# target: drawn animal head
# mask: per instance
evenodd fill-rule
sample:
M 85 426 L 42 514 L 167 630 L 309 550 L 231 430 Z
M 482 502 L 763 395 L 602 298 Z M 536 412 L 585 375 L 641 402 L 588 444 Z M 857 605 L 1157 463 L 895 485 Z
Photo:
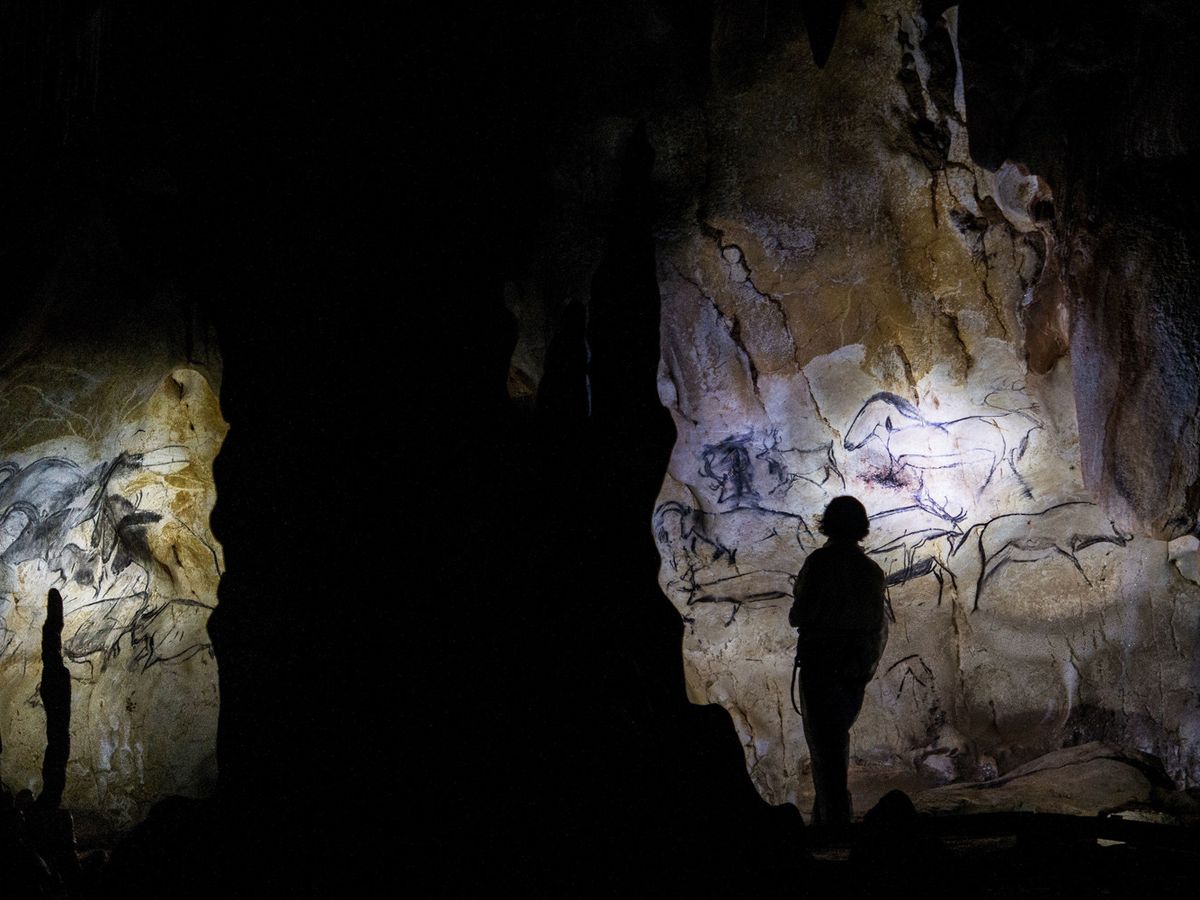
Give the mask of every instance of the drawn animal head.
M 731 435 L 718 443 L 707 446 L 701 455 L 701 475 L 708 480 L 710 487 L 719 494 L 719 502 L 731 501 L 738 503 L 748 500 L 757 500 L 759 495 L 755 485 L 753 430 L 738 435 Z
M 877 392 L 865 401 L 855 416 L 845 434 L 843 445 L 848 452 L 858 450 L 875 437 L 884 440 L 892 430 L 929 424 L 912 403 L 891 392 Z

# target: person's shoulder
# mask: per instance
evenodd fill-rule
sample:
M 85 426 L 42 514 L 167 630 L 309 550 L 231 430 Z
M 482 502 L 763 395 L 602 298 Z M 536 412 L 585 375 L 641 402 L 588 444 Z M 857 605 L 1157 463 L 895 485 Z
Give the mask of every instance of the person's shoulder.
M 885 578 L 885 573 L 883 569 L 877 562 L 864 552 L 862 553 L 863 567 L 881 580 Z
M 853 549 L 853 556 L 859 566 L 865 570 L 873 573 L 877 573 L 882 576 L 884 574 L 883 570 L 875 560 L 871 558 L 865 549 L 859 545 L 855 545 Z
M 828 567 L 828 555 L 824 547 L 817 547 L 810 551 L 805 557 L 800 570 L 800 575 L 808 579 L 819 578 Z
M 811 562 L 816 563 L 820 563 L 829 557 L 831 548 L 827 545 L 823 545 L 813 549 L 805 558 L 806 565 Z

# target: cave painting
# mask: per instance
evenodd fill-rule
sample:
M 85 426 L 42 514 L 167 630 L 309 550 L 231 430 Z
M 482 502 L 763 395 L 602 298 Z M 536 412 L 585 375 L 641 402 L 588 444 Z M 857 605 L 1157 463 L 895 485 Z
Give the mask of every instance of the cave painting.
M 1052 505 L 1043 510 L 1005 513 L 973 526 L 962 536 L 952 553 L 956 553 L 970 542 L 978 550 L 979 567 L 974 603 L 977 610 L 986 581 L 1009 563 L 1034 563 L 1061 556 L 1071 563 L 1090 588 L 1092 583 L 1076 555 L 1087 547 L 1105 543 L 1123 547 L 1133 538 L 1132 534 L 1122 532 L 1096 503 L 1088 501 L 1069 501 Z
M 171 794 L 199 795 L 211 789 L 214 775 L 217 698 L 216 664 L 206 627 L 223 567 L 221 548 L 209 531 L 208 516 L 215 499 L 210 467 L 226 428 L 207 378 L 196 370 L 177 368 L 164 375 L 134 370 L 128 393 L 112 390 L 123 402 L 111 411 L 66 391 L 43 366 L 1 386 L 0 401 L 36 403 L 23 420 L 32 423 L 53 397 L 56 415 L 31 444 L 14 438 L 0 458 L 0 726 L 3 742 L 0 775 L 11 790 L 39 790 L 45 718 L 37 695 L 39 635 L 48 590 L 60 592 L 63 604 L 62 655 L 72 681 L 71 736 L 64 806 L 94 811 L 121 828 L 141 819 L 153 802 Z M 97 377 L 88 383 L 120 385 Z M 53 427 L 60 419 L 68 424 L 61 432 Z
M 1087 581 L 1078 553 L 1100 542 L 1123 548 L 1132 535 L 1121 532 L 1093 501 L 1082 499 L 1038 504 L 1035 492 L 1019 468 L 1035 434 L 1045 426 L 1020 382 L 988 391 L 975 406 L 978 411 L 944 420 L 924 415 L 912 402 L 884 390 L 865 398 L 838 438 L 784 448 L 778 428 L 750 429 L 705 444 L 698 455 L 690 503 L 671 500 L 658 504 L 654 518 L 657 540 L 674 576 L 666 584 L 688 607 L 701 603 L 724 603 L 736 610 L 789 596 L 794 571 L 762 563 L 788 553 L 799 561 L 818 543 L 812 519 L 828 500 L 847 489 L 847 479 L 872 490 L 871 533 L 863 546 L 885 571 L 889 588 L 931 575 L 940 603 L 944 587 L 969 575 L 960 592 L 977 608 L 986 583 L 1008 563 L 1065 560 Z
M 148 543 L 147 530 L 164 520 L 164 513 L 139 508 L 141 493 L 127 497 L 118 492 L 118 483 L 141 470 L 170 474 L 187 466 L 186 448 L 174 445 L 148 453 L 125 453 L 88 469 L 64 458 L 44 457 L 22 468 L 10 462 L 0 466 L 0 587 L 9 592 L 20 564 L 40 560 L 53 578 L 50 585 L 67 593 L 66 622 L 63 650 L 69 659 L 80 664 L 95 656 L 102 669 L 125 654 L 124 664 L 146 669 L 159 663 L 185 659 L 209 646 L 194 629 L 180 628 L 174 608 L 211 607 L 194 598 L 156 598 L 150 592 L 150 570 L 159 565 Z M 216 553 L 208 544 L 215 574 L 220 575 Z M 168 511 L 166 515 L 184 529 L 187 525 Z
M 865 401 L 846 430 L 843 446 L 849 452 L 865 451 L 881 460 L 875 480 L 885 484 L 903 485 L 931 470 L 975 467 L 986 474 L 979 481 L 977 495 L 987 489 L 1000 466 L 1007 466 L 1013 477 L 1022 483 L 1026 496 L 1032 498 L 1032 492 L 1021 477 L 1018 464 L 1028 449 L 1030 435 L 1043 425 L 1030 411 L 1036 406 L 1023 405 L 1011 410 L 998 405 L 997 400 L 1004 396 L 1021 395 L 1020 387 L 1013 386 L 1004 391 L 992 391 L 983 401 L 990 411 L 939 421 L 928 419 L 906 399 L 887 391 L 880 391 Z M 1011 448 L 998 419 L 1015 415 L 1022 419 L 1016 431 L 1016 442 Z
M 979 633 L 985 642 L 991 628 L 1021 628 L 1031 596 L 1050 614 L 1056 597 L 1104 596 L 1104 575 L 1134 540 L 1077 482 L 1053 479 L 1072 443 L 1057 433 L 1021 380 L 1007 376 L 960 385 L 929 380 L 912 400 L 878 389 L 842 401 L 838 418 L 807 417 L 791 428 L 775 423 L 718 431 L 677 452 L 652 520 L 662 560 L 660 582 L 684 618 L 689 691 L 694 699 L 723 703 L 730 710 L 746 747 L 748 765 L 765 797 L 795 798 L 796 723 L 789 723 L 787 659 L 796 638 L 784 622 L 797 570 L 820 541 L 816 518 L 828 500 L 845 492 L 861 493 L 869 510 L 871 529 L 863 548 L 882 568 L 899 624 L 858 738 L 874 754 L 924 753 L 937 764 L 937 754 L 922 744 L 954 743 L 957 732 L 949 710 L 960 707 L 964 682 L 953 674 L 963 658 L 939 632 L 919 623 L 936 609 L 961 632 L 975 616 L 989 614 Z M 853 353 L 825 376 L 826 395 L 852 380 L 845 367 L 859 357 Z M 779 736 L 761 737 L 772 726 Z M 994 681 L 988 691 L 1005 690 Z
M 806 45 L 784 42 L 750 74 L 716 65 L 696 117 L 660 118 L 651 123 L 656 187 L 670 194 L 655 234 L 661 303 L 660 398 L 678 434 L 651 520 L 661 559 L 658 583 L 684 620 L 682 650 L 689 698 L 721 705 L 732 716 L 753 782 L 768 802 L 795 802 L 807 760 L 801 724 L 788 699 L 796 637 L 786 617 L 795 574 L 818 542 L 815 518 L 834 495 L 851 494 L 865 503 L 872 527 L 863 547 L 884 571 L 897 623 L 852 737 L 852 756 L 864 764 L 907 766 L 953 753 L 934 768 L 945 775 L 969 758 L 1011 768 L 1072 741 L 1100 740 L 1155 752 L 1179 784 L 1200 784 L 1200 690 L 1191 649 L 1200 635 L 1200 596 L 1187 571 L 1107 493 L 1094 494 L 1084 474 L 1103 470 L 1095 450 L 1080 446 L 1080 423 L 1094 417 L 1094 369 L 1076 370 L 1074 320 L 1043 322 L 1029 311 L 1062 287 L 1053 229 L 1027 207 L 1050 190 L 1013 160 L 987 170 L 970 158 L 969 119 L 957 66 L 957 12 L 929 21 L 918 4 L 879 0 L 846 17 L 826 70 L 816 69 Z M 1127 452 L 1133 482 L 1153 467 Z M 1101 390 L 1139 396 L 1136 383 L 1115 382 Z M 1060 354 L 1040 352 L 1051 331 Z M 1014 197 L 1012 176 L 1033 191 Z

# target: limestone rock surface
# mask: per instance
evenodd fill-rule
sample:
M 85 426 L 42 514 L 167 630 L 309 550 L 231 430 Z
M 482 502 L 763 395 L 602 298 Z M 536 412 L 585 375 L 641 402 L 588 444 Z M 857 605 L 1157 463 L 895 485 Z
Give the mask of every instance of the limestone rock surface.
M 64 806 L 98 811 L 117 828 L 141 819 L 152 803 L 170 794 L 201 795 L 212 789 L 216 774 L 217 670 L 206 629 L 223 565 L 222 550 L 209 530 L 208 517 L 216 499 L 211 467 L 226 431 L 215 390 L 220 365 L 215 356 L 189 361 L 169 339 L 147 327 L 141 339 L 114 342 L 58 340 L 34 343 L 32 352 L 13 354 L 0 369 L 0 738 L 0 777 L 12 790 L 40 791 L 46 721 L 39 697 L 41 630 L 49 588 L 59 589 L 64 601 L 63 655 L 71 680 L 70 750 Z
M 1042 279 L 1029 308 L 1041 322 L 1069 319 L 1070 341 L 1042 341 L 1044 349 L 1071 355 L 1084 477 L 1112 511 L 1166 539 L 1196 531 L 1200 480 L 1200 327 L 1194 304 L 1200 285 L 1200 231 L 1196 226 L 1197 190 L 1191 185 L 1200 121 L 1189 101 L 1200 43 L 1200 9 L 1182 0 L 1151 0 L 1126 7 L 1100 7 L 1077 0 L 1048 5 L 1020 0 L 1014 3 L 963 6 L 959 42 L 972 155 L 993 169 L 1010 159 L 1018 160 L 1054 190 L 1040 205 L 1054 241 L 1048 244 L 1047 264 L 1054 277 Z
M 885 570 L 897 623 L 851 739 L 854 761 L 911 768 L 924 761 L 948 780 L 993 768 L 1003 773 L 1067 744 L 1099 740 L 1156 754 L 1180 785 L 1200 779 L 1200 706 L 1193 650 L 1200 635 L 1200 594 L 1178 554 L 1085 484 L 1077 417 L 1078 379 L 1071 324 L 1060 294 L 1052 184 L 1016 161 L 987 169 L 973 161 L 957 46 L 957 10 L 927 20 L 916 3 L 876 0 L 847 8 L 830 60 L 818 70 L 802 33 L 739 61 L 717 16 L 710 87 L 702 108 L 662 115 L 648 127 L 664 202 L 656 243 L 662 308 L 659 391 L 679 434 L 651 522 L 661 556 L 660 584 L 685 621 L 683 653 L 690 698 L 730 710 L 755 784 L 770 802 L 794 801 L 807 757 L 801 722 L 789 699 L 795 634 L 786 621 L 795 573 L 820 539 L 816 518 L 832 496 L 859 496 L 872 518 L 865 549 Z
M 960 814 L 998 812 L 1034 812 L 1084 816 L 1094 816 L 1117 810 L 1127 805 L 1149 803 L 1156 787 L 1161 789 L 1167 780 L 1156 760 L 1145 755 L 1093 742 L 1053 752 L 992 781 L 950 785 L 925 791 L 916 796 L 914 804 L 920 812 L 936 814 Z

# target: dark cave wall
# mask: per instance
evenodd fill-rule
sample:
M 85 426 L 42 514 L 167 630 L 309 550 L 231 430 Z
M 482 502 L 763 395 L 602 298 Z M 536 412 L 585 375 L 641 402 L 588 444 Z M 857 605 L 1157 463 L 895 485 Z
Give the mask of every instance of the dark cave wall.
M 1099 11 L 1074 3 L 1006 7 L 969 2 L 960 5 L 960 45 L 972 156 L 993 171 L 1009 159 L 1045 180 L 1050 196 L 1038 213 L 1053 223 L 1046 235 L 1049 259 L 1030 305 L 1021 310 L 1031 360 L 1037 371 L 1048 371 L 1056 358 L 1068 353 L 1073 363 L 1085 479 L 1128 524 L 1168 540 L 1194 529 L 1197 504 L 1197 385 L 1193 377 L 1198 339 L 1191 301 L 1196 291 L 1196 196 L 1187 176 L 1197 124 L 1185 101 L 1196 72 L 1197 13 L 1186 3 L 1147 3 Z M 596 262 L 597 231 L 586 237 L 587 222 L 601 222 L 610 186 L 580 175 L 602 172 L 614 138 L 636 116 L 654 116 L 680 134 L 698 91 L 705 90 L 708 53 L 723 80 L 752 84 L 757 61 L 805 30 L 798 8 L 732 7 L 685 14 L 664 3 L 647 15 L 641 44 L 622 31 L 626 49 L 612 57 L 637 61 L 620 69 L 596 60 L 587 103 L 553 119 L 554 130 L 537 144 L 548 178 L 529 177 L 557 213 L 542 219 L 537 264 L 520 274 L 526 319 L 539 321 L 543 347 L 562 297 L 585 295 L 586 273 Z M 572 71 L 557 55 L 538 56 L 536 19 L 519 45 L 514 94 L 527 104 L 538 59 L 546 71 Z M 688 216 L 690 186 L 687 182 L 658 184 L 656 216 L 664 222 L 675 209 Z M 685 140 L 677 149 L 685 154 L 662 171 L 703 178 L 705 162 Z M 712 46 L 685 38 L 715 26 Z M 927 19 L 934 23 L 947 4 L 924 4 Z M 540 373 L 530 372 L 522 379 L 530 392 Z M 531 123 L 532 133 L 546 133 L 547 120 Z M 635 77 L 651 87 L 640 92 L 629 88 Z M 573 135 L 573 150 L 552 136 Z
M 752 80 L 755 58 L 804 28 L 794 7 L 666 4 L 543 4 L 480 14 L 449 8 L 426 28 L 376 12 L 355 17 L 178 4 L 143 19 L 106 4 L 57 7 L 8 31 L 17 50 L 2 55 L 26 90 L 5 92 L 5 123 L 35 122 L 6 144 L 4 250 L 14 282 L 38 278 L 54 257 L 59 225 L 95 193 L 140 231 L 138 271 L 163 266 L 218 325 L 225 370 L 221 407 L 232 428 L 217 466 L 219 501 L 212 520 L 231 567 L 211 629 L 222 673 L 221 776 L 220 860 L 198 860 L 206 878 L 233 885 L 235 864 L 266 884 L 334 881 L 347 860 L 370 861 L 345 877 L 367 880 L 394 851 L 392 835 L 367 822 L 366 812 L 398 809 L 418 826 L 422 872 L 440 881 L 590 884 L 593 869 L 620 883 L 634 879 L 614 858 L 656 861 L 662 882 L 737 883 L 783 853 L 798 825 L 787 809 L 771 811 L 753 794 L 727 714 L 682 700 L 678 620 L 652 581 L 656 560 L 647 520 L 671 435 L 653 385 L 657 290 L 647 279 L 645 210 L 620 197 L 651 198 L 656 222 L 687 214 L 691 179 L 703 179 L 707 160 L 683 142 L 668 190 L 648 189 L 636 134 L 650 114 L 688 119 L 708 88 L 713 21 L 740 23 L 717 49 L 730 78 Z M 547 393 L 522 412 L 504 396 L 506 358 L 518 326 L 502 311 L 507 286 L 536 320 L 562 386 L 530 372 Z M 1187 452 L 1173 450 L 1184 418 L 1154 419 L 1157 452 L 1139 457 L 1135 484 L 1121 489 L 1145 508 L 1163 472 L 1177 472 L 1157 519 L 1191 515 Z M 987 83 L 982 50 L 966 68 L 998 105 L 1039 92 L 1004 75 L 1019 57 L 995 50 L 996 79 Z M 1030 151 L 1042 129 L 1025 126 L 1026 144 L 1002 152 L 1050 180 L 1068 155 Z M 89 59 L 97 45 L 102 137 L 87 139 Z M 165 182 L 138 174 L 147 155 L 178 188 L 143 204 L 129 184 Z M 1164 330 L 1139 338 L 1144 346 L 1173 349 L 1187 316 L 1162 303 Z M 1119 217 L 1091 203 L 1071 222 L 1096 234 Z M 50 30 L 55 62 L 30 62 L 28 33 Z M 1147 192 L 1127 200 L 1152 221 L 1168 221 Z M 1096 324 L 1098 345 L 1123 346 L 1108 314 Z M 1142 424 L 1135 418 L 1103 429 L 1105 448 Z M 576 302 L 574 332 L 553 327 L 565 300 Z M 1072 209 L 1067 183 L 1054 185 L 1057 216 Z M 1183 203 L 1172 179 L 1156 179 L 1168 202 Z M 1150 321 L 1158 308 L 1141 292 L 1129 292 Z M 410 560 L 425 578 L 393 584 Z M 1081 116 L 1074 147 L 1097 140 Z M 1116 471 L 1106 449 L 1092 471 Z M 323 570 L 365 572 L 326 581 Z
M 137 111 L 123 104 L 146 70 L 121 52 L 142 38 L 137 22 L 96 5 L 4 5 L 3 104 L 4 215 L 0 240 L 5 266 L 5 318 L 0 334 L 0 454 L 4 461 L 3 609 L 0 622 L 5 687 L 2 772 L 9 787 L 37 789 L 42 749 L 42 707 L 25 702 L 40 676 L 29 658 L 31 630 L 39 623 L 49 585 L 61 590 L 65 608 L 64 653 L 73 684 L 72 741 L 64 802 L 121 828 L 130 825 L 166 794 L 210 795 L 216 776 L 217 670 L 205 624 L 223 563 L 207 522 L 213 499 L 210 466 L 225 428 L 216 399 L 222 368 L 209 313 L 185 285 L 194 261 L 186 227 L 188 190 L 169 145 L 184 127 L 167 113 L 167 96 L 145 89 Z M 172 111 L 194 116 L 200 104 Z M 152 69 L 160 57 L 140 60 Z
M 505 71 L 508 91 L 520 95 L 493 139 L 456 147 L 464 173 L 506 171 L 508 179 L 473 182 L 462 205 L 441 211 L 456 233 L 494 234 L 469 286 L 477 305 L 453 322 L 466 353 L 494 375 L 479 382 L 470 428 L 455 421 L 456 459 L 484 460 L 490 511 L 468 518 L 464 547 L 473 548 L 461 602 L 447 617 L 483 612 L 488 627 L 459 629 L 454 644 L 461 669 L 440 664 L 421 675 L 419 696 L 452 678 L 466 703 L 467 726 L 487 750 L 448 784 L 430 784 L 427 807 L 435 827 L 425 846 L 442 856 L 470 843 L 481 821 L 495 824 L 480 847 L 484 868 L 525 873 L 540 884 L 620 888 L 635 879 L 665 886 L 732 886 L 752 868 L 785 884 L 800 822 L 793 809 L 771 810 L 753 793 L 725 712 L 686 704 L 678 655 L 680 622 L 652 584 L 656 554 L 645 521 L 673 433 L 653 390 L 658 357 L 658 291 L 654 280 L 649 147 L 634 113 L 648 104 L 671 102 L 638 62 L 661 50 L 671 60 L 703 54 L 707 29 L 664 29 L 625 56 L 602 52 L 584 77 L 554 28 L 537 30 L 538 15 L 524 12 L 501 24 L 511 42 L 488 40 L 479 62 L 483 72 Z M 504 354 L 496 354 L 498 334 L 515 342 L 519 324 L 498 309 L 506 283 L 520 287 L 522 298 L 546 297 L 545 319 L 555 324 L 536 400 L 513 403 L 503 393 Z M 744 836 L 738 863 L 727 870 L 695 860 L 695 847 L 729 828 Z M 595 11 L 581 14 L 598 46 L 628 39 L 626 20 Z M 450 484 L 450 509 L 477 509 L 479 481 L 468 477 Z M 457 704 L 434 713 L 430 736 L 463 728 Z M 449 104 L 454 110 L 490 108 L 490 96 L 469 89 Z M 539 102 L 559 91 L 576 99 L 561 105 Z M 547 243 L 530 237 L 553 233 L 563 221 L 571 228 Z M 665 77 L 679 78 L 677 69 L 662 62 Z M 518 66 L 507 54 L 523 50 Z
M 1104 519 L 1102 530 L 1121 546 L 1134 530 L 1164 538 L 1188 532 L 1196 508 L 1188 493 L 1194 461 L 1195 393 L 1191 372 L 1192 316 L 1181 309 L 1194 290 L 1187 282 L 1189 233 L 1175 208 L 1192 202 L 1182 187 L 1162 203 L 1165 167 L 1156 162 L 1133 178 L 1139 155 L 1160 155 L 1167 143 L 1154 135 L 1191 129 L 1178 115 L 1184 69 L 1155 61 L 1144 74 L 1131 58 L 1145 55 L 1165 17 L 1153 6 L 1108 20 L 1081 10 L 1021 16 L 969 2 L 959 8 L 971 160 L 948 159 L 937 115 L 925 115 L 922 88 L 953 118 L 953 66 L 946 53 L 947 29 L 936 24 L 947 4 L 924 4 L 925 36 L 910 63 L 907 103 L 915 121 L 894 148 L 958 179 L 968 162 L 994 171 L 1013 161 L 997 179 L 1037 175 L 1037 196 L 1009 196 L 1006 180 L 973 217 L 958 212 L 953 225 L 994 255 L 997 235 L 1010 233 L 1016 258 L 1028 248 L 1030 265 L 984 287 L 1015 301 L 988 327 L 1020 336 L 1031 372 L 1046 377 L 1046 395 L 1058 397 L 1054 371 L 1068 372 L 1063 403 L 1047 403 L 1072 432 L 1077 405 L 1085 479 L 1123 529 Z M 537 339 L 548 346 L 544 373 L 522 372 L 523 397 L 539 386 L 535 409 L 571 408 L 584 423 L 589 386 L 599 391 L 600 369 L 619 367 L 597 346 L 587 273 L 596 267 L 615 192 L 618 139 L 644 122 L 656 153 L 650 212 L 661 248 L 715 211 L 737 222 L 738 180 L 769 182 L 772 151 L 803 177 L 795 157 L 779 149 L 790 123 L 787 92 L 774 104 L 755 94 L 768 74 L 794 86 L 802 80 L 781 61 L 807 33 L 798 10 L 715 3 L 707 12 L 671 17 L 661 6 L 656 14 L 674 30 L 677 61 L 662 64 L 653 85 L 671 84 L 665 70 L 687 68 L 689 91 L 646 88 L 594 109 L 582 103 L 554 119 L 554 131 L 579 135 L 573 144 L 541 141 L 545 161 L 523 160 L 528 184 L 548 185 L 543 207 L 531 202 L 522 210 L 532 221 L 572 221 L 556 232 L 589 236 L 561 255 L 547 241 L 509 251 L 509 272 L 540 251 L 540 261 L 522 274 L 520 318 L 532 307 L 542 311 Z M 1163 752 L 1178 773 L 1195 766 L 1191 738 L 1158 715 L 1114 708 L 1106 689 L 1152 681 L 1160 657 L 1132 635 L 1167 627 L 1161 608 L 1192 609 L 1188 586 L 1168 563 L 1159 581 L 1145 583 L 1118 602 L 1123 623 L 1100 641 L 1110 649 L 1082 678 L 1084 698 L 1062 690 L 1057 663 L 1011 691 L 1032 708 L 1063 694 L 1054 729 L 1041 726 L 1035 713 L 1019 709 L 1001 726 L 983 703 L 970 727 L 994 742 L 1019 731 L 1023 742 L 1009 763 L 1058 743 L 1099 737 Z M 911 347 L 892 369 L 898 385 L 945 358 L 965 370 L 975 364 L 945 314 L 926 330 L 933 350 L 917 362 Z M 709 235 L 738 245 L 756 286 L 777 294 L 795 293 L 768 253 L 745 256 L 754 229 Z M 1154 701 L 1167 716 L 1192 717 L 1185 681 L 1192 667 L 1186 646 L 1172 655 L 1170 684 Z M 877 60 L 856 44 L 835 44 L 824 72 L 842 63 L 863 77 Z M 838 133 L 860 108 L 830 102 L 824 111 L 829 121 L 809 134 Z M 755 202 L 786 209 L 786 178 L 776 193 L 755 183 Z M 1000 642 L 1030 650 L 1044 616 Z M 1181 12 L 1178 34 L 1162 35 L 1164 43 L 1179 47 L 1194 39 L 1195 29 Z M 1072 569 L 1065 580 L 1093 600 L 1102 592 Z M 733 317 L 733 343 L 753 332 L 748 317 Z M 1112 85 L 1140 79 L 1136 104 Z M 745 385 L 774 373 L 759 365 L 746 367 Z M 538 289 L 568 271 L 571 290 Z M 843 24 L 872 14 L 860 4 L 847 9 Z M 1046 591 L 1007 590 L 994 598 L 1044 595 Z M 1116 40 L 1122 22 L 1143 42 Z M 1139 105 L 1149 128 L 1134 128 L 1132 108 Z M 843 161 L 842 176 L 859 158 L 852 149 Z M 664 43 L 658 30 L 644 40 L 652 47 Z M 1037 667 L 1016 667 L 1019 682 Z M 563 495 L 580 496 L 577 480 Z M 602 65 L 596 81 L 610 85 Z M 910 230 L 925 236 L 926 223 Z
M 382 734 L 396 726 L 397 671 L 388 639 L 410 590 L 381 591 L 373 578 L 330 581 L 324 560 L 366 558 L 398 543 L 393 435 L 421 420 L 390 398 L 379 416 L 362 410 L 398 380 L 395 319 L 398 273 L 392 270 L 402 142 L 388 116 L 398 78 L 394 53 L 349 16 L 178 2 L 138 12 L 99 2 L 77 4 L 3 4 L 3 241 L 5 268 L 5 347 L 39 348 L 75 336 L 145 358 L 178 352 L 182 359 L 212 359 L 223 373 L 220 403 L 232 436 L 216 462 L 217 504 L 211 521 L 232 570 L 208 629 L 220 668 L 219 779 L 216 797 L 201 807 L 175 804 L 149 827 L 151 847 L 121 872 L 131 890 L 183 869 L 192 889 L 221 891 L 352 886 L 372 876 L 351 866 L 391 836 L 367 822 L 365 808 L 394 804 L 397 761 L 385 765 Z M 382 12 L 369 17 L 381 33 L 392 33 Z M 72 261 L 70 249 L 83 245 L 85 266 Z M 158 346 L 166 322 L 169 346 Z
M 1024 163 L 1053 188 L 1059 272 L 1055 289 L 1070 314 L 1070 354 L 1073 363 L 1085 478 L 1111 502 L 1156 535 L 1170 538 L 1195 530 L 1200 446 L 1197 439 L 1199 333 L 1194 300 L 1200 288 L 1198 269 L 1197 194 L 1189 176 L 1199 124 L 1188 98 L 1197 73 L 1200 26 L 1194 4 L 1150 2 L 1100 8 L 1087 4 L 963 5 L 960 38 L 973 156 L 991 168 L 1008 159 Z

